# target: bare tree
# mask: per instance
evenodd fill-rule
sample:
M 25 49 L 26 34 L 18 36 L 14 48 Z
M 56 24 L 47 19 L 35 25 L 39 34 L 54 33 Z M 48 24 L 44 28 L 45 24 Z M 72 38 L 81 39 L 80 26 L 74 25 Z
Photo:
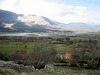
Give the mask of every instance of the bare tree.
M 30 51 L 30 60 L 31 60 L 33 65 L 35 66 L 33 67 L 40 69 L 46 65 L 47 64 L 51 62 L 52 62 L 52 61 L 56 54 L 56 51 L 54 47 L 46 47 L 49 45 L 45 45 L 39 44 L 37 45 L 36 45 L 34 49 L 33 49 L 31 53 Z

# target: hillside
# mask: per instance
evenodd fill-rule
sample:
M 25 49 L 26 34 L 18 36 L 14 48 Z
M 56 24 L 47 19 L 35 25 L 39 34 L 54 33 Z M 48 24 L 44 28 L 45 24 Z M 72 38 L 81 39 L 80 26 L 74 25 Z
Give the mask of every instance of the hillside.
M 67 24 L 62 23 L 51 20 L 43 16 L 39 16 L 31 14 L 27 15 L 21 14 L 17 14 L 9 11 L 1 10 L 0 11 L 0 32 L 34 32 L 49 31 L 55 30 L 59 31 L 57 30 L 66 31 L 70 31 L 68 30 L 73 31 L 92 31 L 92 32 L 96 31 L 100 31 L 100 25 L 92 25 L 84 23 L 79 22 L 75 22 Z
M 15 32 L 13 31 L 18 32 L 23 32 L 27 31 L 28 32 L 41 31 L 45 31 L 59 29 L 59 28 L 54 22 L 47 18 L 42 16 L 32 15 L 28 15 L 18 14 L 8 11 L 0 10 L 0 32 Z

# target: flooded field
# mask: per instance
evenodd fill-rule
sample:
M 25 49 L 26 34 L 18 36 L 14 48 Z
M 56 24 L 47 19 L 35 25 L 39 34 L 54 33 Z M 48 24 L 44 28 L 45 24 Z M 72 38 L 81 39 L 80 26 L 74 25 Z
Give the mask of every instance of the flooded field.
M 74 36 L 80 34 L 86 34 L 86 32 L 36 32 L 32 33 L 8 33 L 0 34 L 0 36 Z

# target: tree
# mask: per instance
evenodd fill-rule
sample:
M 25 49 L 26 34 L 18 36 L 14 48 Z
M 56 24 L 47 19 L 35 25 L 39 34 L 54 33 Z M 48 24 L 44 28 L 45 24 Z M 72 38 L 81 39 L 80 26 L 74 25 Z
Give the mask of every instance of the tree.
M 40 69 L 42 68 L 47 64 L 51 62 L 52 62 L 52 61 L 56 55 L 56 51 L 54 47 L 47 47 L 48 45 L 37 44 L 34 49 L 30 52 L 30 59 L 32 62 L 32 66 L 33 64 L 35 68 Z
M 88 43 L 84 42 L 77 43 L 70 46 L 70 50 L 68 51 L 72 56 L 74 59 L 78 59 L 77 60 L 80 64 L 81 67 L 83 67 L 84 63 L 88 63 L 87 60 L 91 61 L 89 60 L 93 59 L 95 61 L 93 62 L 91 63 L 93 64 L 97 64 L 97 63 L 94 62 L 97 61 L 98 61 L 98 65 L 98 66 L 95 67 L 99 67 L 100 65 L 99 66 L 100 62 L 100 48 L 98 44 L 96 43 L 94 42 L 96 41 L 91 40 L 90 39 Z M 92 67 L 92 66 L 91 65 L 91 67 Z

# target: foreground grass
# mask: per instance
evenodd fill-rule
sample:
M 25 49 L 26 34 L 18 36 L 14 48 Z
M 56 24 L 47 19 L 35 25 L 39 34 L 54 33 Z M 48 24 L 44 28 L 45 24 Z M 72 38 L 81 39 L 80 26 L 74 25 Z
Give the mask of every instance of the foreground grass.
M 18 71 L 11 69 L 0 67 L 0 75 L 15 75 L 19 74 Z

